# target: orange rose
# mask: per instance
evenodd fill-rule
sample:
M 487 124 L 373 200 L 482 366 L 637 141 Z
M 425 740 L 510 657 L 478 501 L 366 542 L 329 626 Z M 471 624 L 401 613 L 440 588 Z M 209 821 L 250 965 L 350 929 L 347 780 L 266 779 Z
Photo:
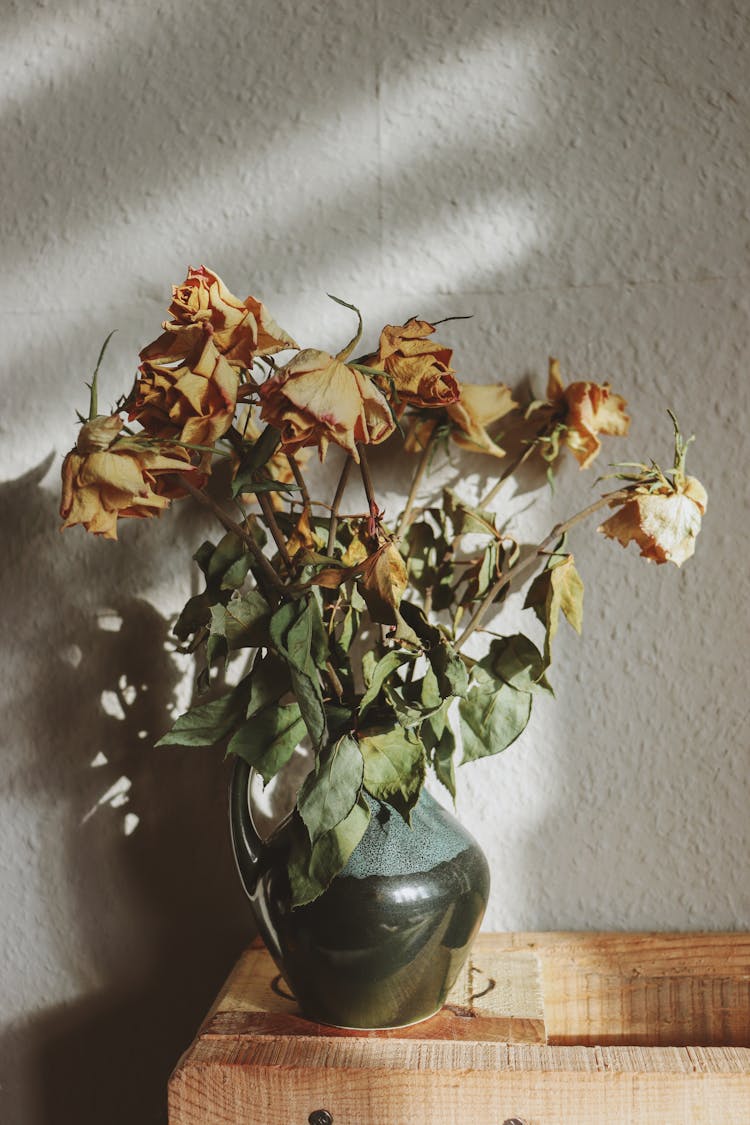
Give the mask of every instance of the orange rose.
M 204 266 L 190 269 L 183 285 L 173 287 L 173 299 L 168 311 L 175 320 L 164 323 L 164 334 L 140 352 L 140 360 L 158 363 L 171 362 L 182 358 L 194 347 L 207 325 L 212 329 L 216 348 L 231 364 L 241 367 L 251 367 L 255 355 L 270 355 L 285 349 L 298 347 L 294 341 L 272 318 L 263 304 L 249 295 L 243 303 L 229 291 L 218 276 Z
M 656 492 L 644 487 L 635 489 L 625 501 L 615 500 L 609 505 L 620 509 L 597 529 L 606 536 L 618 540 L 624 547 L 633 540 L 640 549 L 641 556 L 660 564 L 671 562 L 679 566 L 694 553 L 696 538 L 701 526 L 701 518 L 707 508 L 707 494 L 701 483 L 695 478 L 678 475 L 673 487 L 667 483 Z
M 574 382 L 565 387 L 561 381 L 559 360 L 550 358 L 547 398 L 554 420 L 560 423 L 563 428 L 561 439 L 570 449 L 582 469 L 587 468 L 596 457 L 601 447 L 598 433 L 620 436 L 627 434 L 630 420 L 625 412 L 626 402 L 621 396 L 612 393 L 607 383 L 601 385 L 591 382 Z
M 373 444 L 382 442 L 393 432 L 395 425 L 386 399 L 366 376 L 325 352 L 309 349 L 299 353 L 260 387 L 261 417 L 280 431 L 282 443 L 289 452 L 302 447 L 317 445 L 321 462 L 331 441 L 339 445 L 359 461 L 356 443 Z
M 190 444 L 211 445 L 229 429 L 233 419 L 239 383 L 238 371 L 216 350 L 211 333 L 201 332 L 197 345 L 180 366 L 168 366 L 145 361 L 140 366 L 129 417 L 138 420 L 150 436 L 176 438 Z
M 196 471 L 184 450 L 176 449 L 167 455 L 160 450 L 139 445 L 137 439 L 117 436 L 124 422 L 118 415 L 96 417 L 82 427 L 74 450 L 66 455 L 62 468 L 62 494 L 60 514 L 64 521 L 61 530 L 81 523 L 91 533 L 111 539 L 117 539 L 117 519 L 124 517 L 145 518 L 158 515 L 180 491 L 166 474 Z
M 438 408 L 459 400 L 459 387 L 451 367 L 452 350 L 426 338 L 435 331 L 435 327 L 427 322 L 412 318 L 403 326 L 387 325 L 381 332 L 378 351 L 363 361 L 365 365 L 384 371 L 389 378 L 381 381 L 381 387 L 386 395 L 393 393 L 399 403 L 424 408 Z

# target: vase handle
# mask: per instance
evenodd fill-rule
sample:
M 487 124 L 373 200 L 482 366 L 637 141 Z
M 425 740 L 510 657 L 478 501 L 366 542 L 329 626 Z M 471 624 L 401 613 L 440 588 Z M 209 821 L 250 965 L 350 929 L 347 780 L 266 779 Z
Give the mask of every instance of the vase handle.
M 258 880 L 265 866 L 265 861 L 270 850 L 258 833 L 254 824 L 249 804 L 249 786 L 253 771 L 247 762 L 236 756 L 230 786 L 230 827 L 232 843 L 237 867 L 244 888 L 250 900 L 254 899 Z

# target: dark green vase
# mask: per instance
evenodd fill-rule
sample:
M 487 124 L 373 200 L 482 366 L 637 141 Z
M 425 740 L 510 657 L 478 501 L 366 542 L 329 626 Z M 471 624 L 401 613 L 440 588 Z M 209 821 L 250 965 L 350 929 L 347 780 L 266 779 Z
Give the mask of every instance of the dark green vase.
M 250 813 L 248 795 L 251 770 L 243 760 L 236 759 L 230 793 L 230 820 L 233 844 L 239 872 L 252 906 L 259 931 L 306 1018 L 345 1028 L 372 1029 L 404 1026 L 427 1018 L 439 1011 L 467 956 L 485 911 L 489 889 L 489 869 L 482 850 L 460 823 L 424 790 L 413 812 L 410 828 L 392 808 L 368 796 L 371 812 L 370 826 L 344 869 L 316 901 L 293 910 L 286 866 L 288 839 L 283 826 L 267 843 L 258 836 Z

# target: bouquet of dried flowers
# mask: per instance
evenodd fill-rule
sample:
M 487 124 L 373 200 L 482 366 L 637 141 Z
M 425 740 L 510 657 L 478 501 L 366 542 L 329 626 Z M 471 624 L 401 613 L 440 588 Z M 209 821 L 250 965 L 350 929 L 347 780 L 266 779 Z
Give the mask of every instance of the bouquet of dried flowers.
M 175 288 L 162 335 L 142 350 L 134 387 L 109 415 L 98 414 L 96 367 L 89 412 L 63 465 L 62 526 L 82 525 L 94 534 L 115 540 L 119 519 L 157 516 L 173 502 L 189 497 L 208 508 L 224 531 L 220 538 L 202 543 L 194 555 L 206 588 L 188 601 L 174 626 L 175 636 L 197 660 L 199 692 L 215 691 L 179 717 L 161 743 L 190 747 L 220 744 L 249 763 L 269 783 L 309 737 L 314 765 L 297 793 L 289 871 L 295 905 L 313 900 L 344 866 L 365 831 L 370 813 L 363 791 L 388 804 L 408 821 L 430 767 L 454 796 L 456 756 L 467 762 L 505 750 L 527 726 L 536 693 L 550 690 L 547 675 L 560 614 L 581 631 L 583 586 L 565 539 L 572 526 L 605 507 L 615 510 L 598 530 L 657 563 L 683 563 L 692 553 L 707 501 L 703 486 L 685 473 L 686 446 L 675 421 L 675 458 L 670 471 L 652 462 L 616 466 L 617 488 L 555 527 L 540 545 L 523 551 L 491 507 L 499 488 L 523 463 L 538 458 L 551 474 L 566 446 L 584 470 L 600 452 L 601 435 L 624 435 L 629 425 L 625 401 L 606 384 L 562 380 L 558 362 L 551 360 L 545 399 L 524 403 L 506 386 L 459 383 L 451 349 L 433 338 L 437 326 L 417 318 L 383 328 L 376 351 L 352 359 L 363 332 L 360 312 L 341 300 L 359 319 L 356 335 L 337 355 L 298 346 L 256 298 L 237 299 L 211 270 L 200 266 Z M 451 489 L 417 507 L 435 452 L 453 447 L 490 456 L 501 466 L 496 481 L 478 506 Z M 542 650 L 521 632 L 493 636 L 483 656 L 468 656 L 465 642 L 501 608 L 509 588 L 534 574 L 524 604 L 545 626 Z M 415 467 L 402 512 L 382 511 L 368 461 L 368 447 L 388 442 Z M 308 483 L 312 449 L 323 462 L 332 443 L 342 451 L 338 484 L 330 501 L 314 498 Z M 348 480 L 359 471 L 367 500 L 366 510 L 347 514 L 343 503 Z M 215 690 L 227 661 L 244 652 L 247 658 L 238 683 Z M 274 356 L 293 352 L 282 366 Z

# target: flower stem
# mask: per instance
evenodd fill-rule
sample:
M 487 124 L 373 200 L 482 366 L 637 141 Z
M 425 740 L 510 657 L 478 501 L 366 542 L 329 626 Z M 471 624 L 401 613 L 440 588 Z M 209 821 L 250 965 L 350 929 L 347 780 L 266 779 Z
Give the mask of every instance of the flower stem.
M 295 481 L 299 488 L 302 496 L 304 508 L 311 513 L 311 497 L 299 465 L 296 460 L 293 454 L 287 453 L 286 456 L 288 463 L 293 474 Z
M 326 553 L 331 557 L 335 544 L 339 515 L 339 510 L 351 470 L 353 462 L 352 457 L 347 454 L 339 479 L 331 507 L 331 513 Z
M 265 520 L 283 561 L 289 571 L 292 567 L 292 561 L 288 551 L 287 544 L 276 519 L 273 507 L 270 499 L 267 493 L 258 493 L 256 497 Z
M 539 557 L 545 553 L 551 545 L 570 529 L 613 501 L 626 498 L 631 490 L 626 488 L 616 490 L 601 497 L 595 502 L 566 520 L 556 525 L 545 539 L 521 562 L 512 567 L 501 575 L 485 596 L 461 635 L 455 643 L 455 648 L 460 649 L 485 618 L 499 592 L 516 579 L 533 571 L 538 563 Z
M 396 536 L 402 536 L 411 524 L 412 514 L 418 490 L 427 468 L 433 440 L 432 433 L 425 445 L 416 468 L 404 509 L 401 514 L 397 529 Z
M 496 496 L 505 481 L 516 472 L 517 469 L 521 467 L 530 456 L 536 447 L 531 443 L 523 453 L 518 457 L 507 467 L 504 470 L 494 485 L 481 501 L 479 507 L 484 508 L 488 506 Z
M 225 529 L 234 533 L 247 545 L 265 579 L 274 591 L 279 591 L 283 586 L 270 562 L 247 529 L 234 520 L 204 491 L 195 487 L 185 476 L 181 475 L 181 482 L 186 491 L 200 504 L 210 509 Z

